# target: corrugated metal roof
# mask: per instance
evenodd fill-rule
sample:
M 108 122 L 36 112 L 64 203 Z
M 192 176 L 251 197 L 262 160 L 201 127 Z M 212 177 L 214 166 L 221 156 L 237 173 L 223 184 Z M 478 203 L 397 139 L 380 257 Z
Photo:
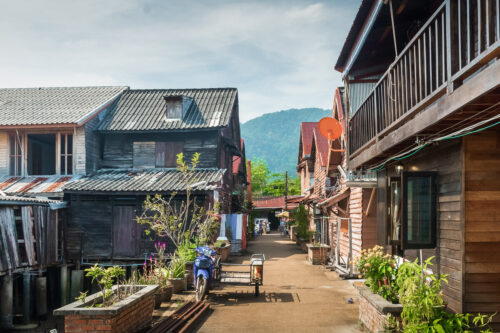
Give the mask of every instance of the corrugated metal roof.
M 285 205 L 285 196 L 278 196 L 276 197 L 265 197 L 253 200 L 253 205 L 255 210 L 264 209 L 284 209 Z M 291 199 L 295 198 L 299 198 L 301 196 L 288 196 L 287 205 L 287 209 L 293 209 L 297 207 L 298 203 L 292 201 Z
M 349 98 L 349 109 L 350 107 L 349 113 L 351 117 L 355 114 L 358 109 L 370 94 L 373 90 L 377 83 L 375 82 L 366 82 L 362 83 L 351 83 L 349 86 L 349 92 L 348 90 Z M 373 78 L 378 78 L 377 76 Z
M 41 197 L 26 197 L 11 195 L 0 195 L 0 204 L 18 203 L 35 204 L 61 204 L 65 201 L 54 200 Z
M 82 177 L 81 175 L 70 176 L 53 175 L 55 176 L 30 176 L 26 177 L 8 176 L 0 176 L 0 190 L 6 193 L 22 193 L 31 194 L 54 193 L 62 192 L 62 187 L 66 184 Z
M 83 120 L 95 111 L 107 104 L 115 97 L 129 87 L 119 86 L 110 86 L 108 87 L 54 87 L 32 88 L 14 88 L 0 89 L 0 126 L 7 126 L 61 124 L 76 124 Z
M 162 192 L 181 191 L 185 190 L 185 184 L 182 173 L 176 169 L 157 168 L 144 170 L 130 169 L 103 169 L 91 175 L 67 184 L 63 189 L 66 192 L 84 192 L 88 191 L 99 192 Z M 226 170 L 218 169 L 196 169 L 193 174 L 193 190 L 214 190 L 221 179 Z
M 320 159 L 320 165 L 325 167 L 328 163 L 328 154 L 329 150 L 328 139 L 326 138 L 320 133 L 318 128 L 314 128 L 314 137 L 316 152 L 318 155 L 315 157 Z
M 224 127 L 228 125 L 233 107 L 237 102 L 237 88 L 212 88 L 208 89 L 177 89 L 129 90 L 123 93 L 118 102 L 98 126 L 98 131 L 151 131 L 174 130 Z M 165 96 L 186 96 L 194 100 L 183 119 L 167 119 Z
M 315 128 L 318 128 L 318 122 L 302 122 L 301 124 L 300 135 L 302 146 L 302 156 L 299 156 L 299 161 L 301 157 L 312 155 L 311 154 L 313 132 Z

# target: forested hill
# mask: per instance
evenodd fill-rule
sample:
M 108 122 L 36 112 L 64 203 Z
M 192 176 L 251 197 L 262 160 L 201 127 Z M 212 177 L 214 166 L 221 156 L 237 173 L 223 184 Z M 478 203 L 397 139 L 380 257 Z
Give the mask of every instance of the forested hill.
M 270 172 L 283 172 L 287 170 L 291 176 L 295 176 L 298 153 L 300 126 L 300 122 L 313 122 L 318 121 L 322 118 L 331 115 L 331 111 L 317 108 L 307 108 L 303 109 L 293 109 L 265 114 L 241 124 L 241 136 L 245 140 L 246 158 L 252 160 L 259 158 L 267 161 Z

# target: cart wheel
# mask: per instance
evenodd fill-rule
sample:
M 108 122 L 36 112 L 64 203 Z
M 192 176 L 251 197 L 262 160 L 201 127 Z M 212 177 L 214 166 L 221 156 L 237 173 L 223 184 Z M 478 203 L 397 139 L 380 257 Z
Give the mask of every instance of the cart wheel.
M 255 288 L 254 295 L 255 297 L 259 296 L 259 284 L 255 284 Z
M 195 295 L 196 301 L 202 301 L 204 298 L 206 294 L 207 290 L 207 281 L 202 275 L 198 276 L 196 283 L 196 293 Z

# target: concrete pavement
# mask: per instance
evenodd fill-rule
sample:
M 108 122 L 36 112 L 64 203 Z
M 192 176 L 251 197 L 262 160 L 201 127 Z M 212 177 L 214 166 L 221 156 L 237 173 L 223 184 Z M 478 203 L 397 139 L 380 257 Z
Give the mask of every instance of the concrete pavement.
M 255 240 L 249 242 L 248 251 L 252 253 L 265 253 L 267 260 L 264 267 L 264 284 L 261 288 L 261 294 L 258 298 L 253 296 L 253 287 L 245 286 L 224 286 L 219 290 L 212 290 L 208 298 L 214 311 L 199 328 L 198 332 L 351 332 L 360 332 L 358 326 L 358 299 L 357 292 L 348 281 L 341 280 L 336 273 L 325 270 L 322 266 L 313 266 L 306 261 L 306 256 L 295 243 L 286 238 L 281 238 L 279 234 L 273 233 L 261 236 Z M 241 258 L 235 257 L 231 262 L 243 262 L 248 263 L 248 257 Z M 346 303 L 349 298 L 354 298 L 354 304 Z

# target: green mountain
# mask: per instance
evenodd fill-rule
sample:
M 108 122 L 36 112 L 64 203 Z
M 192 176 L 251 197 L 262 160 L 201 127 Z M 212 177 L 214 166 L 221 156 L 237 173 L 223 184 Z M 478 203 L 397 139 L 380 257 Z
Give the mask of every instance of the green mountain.
M 286 169 L 291 176 L 295 176 L 298 153 L 300 128 L 300 122 L 313 122 L 318 121 L 322 118 L 331 115 L 331 111 L 317 108 L 306 108 L 302 109 L 292 109 L 265 114 L 241 124 L 241 133 L 242 137 L 245 141 L 246 159 L 254 160 L 258 158 L 266 161 L 271 172 L 278 172 L 283 173 Z

